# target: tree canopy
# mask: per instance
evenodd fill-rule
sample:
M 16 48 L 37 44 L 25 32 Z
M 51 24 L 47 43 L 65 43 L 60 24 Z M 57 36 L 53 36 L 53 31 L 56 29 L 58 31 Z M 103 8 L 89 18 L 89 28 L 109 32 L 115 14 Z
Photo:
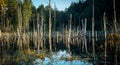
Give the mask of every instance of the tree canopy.
M 37 22 L 36 18 L 37 20 L 37 15 L 39 15 L 39 20 L 41 17 L 41 15 L 43 15 L 44 21 L 45 25 L 46 23 L 46 28 L 48 28 L 49 16 L 49 9 L 48 11 L 49 6 L 45 6 L 42 4 L 37 8 L 32 4 L 31 0 L 22 0 L 24 1 L 18 0 L 0 0 L 0 29 L 3 31 L 9 31 L 16 30 L 17 28 L 20 23 L 18 22 L 21 22 L 21 27 L 22 25 L 23 29 L 28 30 L 32 29 L 34 27 L 35 29 L 37 24 L 36 20 Z M 66 11 L 60 11 L 56 9 L 58 8 L 52 8 L 51 6 L 52 10 L 51 8 L 52 15 L 52 19 L 51 19 L 53 23 L 54 25 L 55 23 L 54 27 L 56 27 L 56 25 L 59 30 L 63 27 L 60 26 L 64 26 L 69 25 L 69 15 L 71 14 L 73 15 L 72 20 L 72 26 L 75 27 L 80 26 L 81 24 L 81 20 L 84 20 L 86 18 L 88 22 L 87 29 L 90 30 L 91 30 L 92 8 L 93 3 L 92 1 L 94 0 L 89 0 L 83 1 L 79 0 L 79 2 L 75 3 L 77 2 L 72 2 L 70 6 L 69 7 L 64 10 Z M 103 14 L 104 12 L 106 13 L 106 17 L 109 25 L 110 24 L 113 23 L 114 16 L 113 1 L 114 0 L 95 0 L 94 4 L 95 8 L 94 11 L 95 9 L 95 24 L 96 30 L 102 30 L 103 20 Z M 120 4 L 119 6 L 120 1 L 118 0 L 116 0 L 116 6 L 117 20 L 119 23 L 120 11 Z M 18 21 L 19 20 L 21 21 Z

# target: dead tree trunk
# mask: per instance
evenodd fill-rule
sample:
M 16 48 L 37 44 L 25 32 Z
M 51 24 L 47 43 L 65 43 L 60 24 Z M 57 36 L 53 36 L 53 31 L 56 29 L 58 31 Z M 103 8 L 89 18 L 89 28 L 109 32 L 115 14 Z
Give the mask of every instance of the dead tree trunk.
M 94 0 L 93 1 L 93 12 L 92 25 L 92 39 L 93 51 L 94 62 L 95 62 L 95 48 L 94 35 L 94 25 L 95 21 L 94 16 Z M 96 63 L 94 63 L 94 64 L 95 64 Z
M 105 18 L 106 13 L 105 12 L 103 17 L 104 23 L 104 32 L 105 40 L 107 38 L 107 34 L 106 23 L 106 16 Z
M 67 46 L 70 53 L 70 46 L 71 34 L 71 26 L 72 18 L 72 14 L 70 14 L 70 24 L 68 37 L 68 45 Z
M 50 52 L 52 52 L 52 45 L 51 32 L 52 27 L 51 16 L 51 0 L 49 0 L 49 44 Z
M 92 24 L 92 37 L 94 37 L 94 25 L 95 21 L 94 16 L 94 0 L 93 1 L 93 13 Z
M 43 32 L 44 36 L 43 35 L 44 39 L 43 37 L 44 42 L 44 49 L 46 49 L 46 45 L 45 47 L 46 41 L 46 24 L 44 22 L 44 34 Z
M 87 38 L 86 40 L 87 33 L 86 28 L 87 30 L 87 19 L 85 19 L 85 29 L 84 27 L 85 31 L 84 29 L 85 37 L 85 47 L 86 53 L 88 53 L 87 48 Z
M 114 12 L 114 21 L 115 33 L 117 33 L 118 32 L 117 27 L 116 15 L 116 10 L 115 6 L 116 8 L 115 4 L 115 0 L 113 0 L 113 4 Z
M 84 51 L 84 48 L 87 54 L 87 45 L 86 34 L 86 30 L 87 26 L 86 28 L 87 24 L 87 19 L 85 19 L 84 23 L 82 19 L 82 37 L 83 35 L 82 40 L 83 38 L 82 43 L 82 51 Z
M 57 7 L 56 9 L 56 4 L 54 4 L 54 20 L 53 27 L 53 31 L 56 31 L 56 13 Z
M 37 15 L 37 49 L 39 52 L 40 48 L 40 41 L 39 38 L 40 36 L 39 25 L 40 27 L 39 22 L 39 12 Z
M 56 31 L 56 12 L 57 10 L 55 2 L 54 4 L 54 19 L 53 26 L 53 30 L 52 28 L 54 36 L 53 37 L 53 42 L 52 42 L 56 52 L 56 39 L 55 39 L 57 34 Z
M 65 36 L 66 44 L 66 48 L 67 46 L 68 40 L 67 42 L 68 35 L 67 24 L 66 26 Z
M 114 13 L 114 23 L 115 29 L 115 33 L 118 33 L 117 27 L 117 23 L 116 14 L 116 8 L 115 3 L 116 5 L 115 1 L 117 0 L 113 0 Z M 118 46 L 116 42 L 115 47 L 116 45 L 115 54 L 115 58 L 116 60 L 115 61 L 116 65 L 117 65 L 118 61 L 117 63 L 117 48 Z
M 22 16 L 21 7 L 19 7 L 18 10 L 18 29 L 21 36 L 22 24 Z
M 105 56 L 104 54 L 105 58 L 105 65 L 106 65 L 106 61 L 107 51 L 107 36 L 106 23 L 106 17 L 104 16 L 106 16 L 105 12 L 103 17 L 104 25 L 104 31 L 105 43 Z
M 41 32 L 41 36 L 40 34 L 41 38 L 40 37 L 41 40 L 41 47 L 43 50 L 43 16 L 41 12 L 41 30 L 40 28 Z

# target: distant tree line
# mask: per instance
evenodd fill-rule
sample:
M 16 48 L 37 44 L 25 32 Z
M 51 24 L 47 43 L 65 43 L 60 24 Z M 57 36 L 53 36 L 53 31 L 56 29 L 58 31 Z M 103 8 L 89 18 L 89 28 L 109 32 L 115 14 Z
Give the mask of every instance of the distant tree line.
M 18 27 L 21 23 L 21 27 L 23 27 L 23 29 L 28 30 L 29 22 L 31 18 L 32 12 L 32 1 L 30 0 L 21 0 L 23 1 L 19 0 L 0 0 L 0 28 L 3 32 L 6 31 L 12 32 L 11 31 L 17 30 Z
M 110 25 L 112 25 L 114 20 L 113 21 L 114 17 L 114 13 L 113 4 L 113 0 L 94 0 L 94 5 L 95 9 L 94 8 L 95 12 L 94 10 L 95 16 L 95 30 L 103 30 L 103 15 L 105 11 L 106 14 L 107 24 Z M 93 1 L 92 3 L 93 0 L 87 0 L 84 2 L 79 1 L 78 3 L 72 3 L 70 7 L 67 9 L 66 13 L 72 13 L 73 15 L 74 20 L 73 18 L 74 21 L 72 21 L 76 24 L 78 24 L 78 21 L 82 21 L 80 20 L 87 18 L 87 22 L 88 20 L 87 25 L 87 29 L 90 30 L 91 30 L 92 24 L 92 9 Z M 115 0 L 116 11 L 117 19 L 118 24 L 120 21 L 119 19 L 120 15 L 120 4 L 119 6 L 120 1 L 119 0 Z
M 8 32 L 17 31 L 17 29 L 23 31 L 32 31 L 33 29 L 37 29 L 37 24 L 40 23 L 41 17 L 42 14 L 44 21 L 44 23 L 47 31 L 49 29 L 49 6 L 45 6 L 41 4 L 37 9 L 34 5 L 33 5 L 31 0 L 0 0 L 0 30 L 4 32 L 6 31 Z M 52 16 L 52 28 L 55 28 L 51 30 L 62 30 L 62 28 L 69 25 L 69 18 L 71 13 L 72 15 L 72 26 L 73 28 L 81 25 L 81 20 L 87 19 L 87 30 L 91 30 L 92 12 L 92 1 L 94 0 L 87 0 L 83 2 L 84 1 L 78 0 L 80 1 L 76 3 L 76 2 L 71 3 L 70 7 L 65 9 L 65 11 L 61 11 L 57 10 L 56 6 L 53 7 L 55 8 L 50 7 L 51 8 Z M 114 17 L 113 0 L 95 0 L 95 30 L 102 30 L 103 26 L 103 16 L 104 12 L 106 13 L 106 17 L 108 22 L 106 23 L 108 24 L 112 24 L 113 22 Z M 118 22 L 120 21 L 119 16 L 120 18 L 120 7 L 119 5 L 120 1 L 118 0 L 116 0 L 116 5 L 117 21 Z M 37 18 L 39 14 L 39 22 L 37 22 Z

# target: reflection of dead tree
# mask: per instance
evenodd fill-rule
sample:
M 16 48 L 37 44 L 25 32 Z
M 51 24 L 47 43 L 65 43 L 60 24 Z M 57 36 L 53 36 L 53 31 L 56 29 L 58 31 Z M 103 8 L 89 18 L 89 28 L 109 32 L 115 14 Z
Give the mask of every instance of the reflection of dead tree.
M 86 33 L 86 29 L 87 23 L 87 19 L 85 19 L 84 23 L 82 19 L 82 36 L 83 36 L 82 40 L 83 38 L 82 43 L 82 50 L 83 52 L 85 47 L 85 51 L 88 52 L 87 50 L 87 46 Z
M 37 31 L 36 33 L 34 29 L 33 36 L 33 40 L 35 50 L 37 47 Z
M 78 37 L 79 33 L 79 27 L 77 27 L 77 35 L 76 33 L 77 39 L 76 40 L 78 44 L 79 47 Z

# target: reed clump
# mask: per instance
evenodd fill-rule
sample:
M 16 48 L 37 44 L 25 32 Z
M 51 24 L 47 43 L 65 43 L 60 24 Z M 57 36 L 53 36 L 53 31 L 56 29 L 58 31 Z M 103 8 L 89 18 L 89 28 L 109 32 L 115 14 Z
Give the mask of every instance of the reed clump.
M 39 53 L 41 54 L 36 54 L 36 58 L 37 57 L 41 59 L 43 59 L 47 56 L 46 55 L 45 53 Z
M 37 53 L 35 51 L 30 49 L 29 47 L 29 45 L 25 51 L 24 50 L 25 54 L 30 55 L 35 55 Z
M 110 35 L 109 33 L 109 41 L 110 47 L 114 47 L 115 45 L 116 43 L 117 45 L 119 41 L 120 43 L 120 34 L 111 33 Z
M 70 57 L 66 57 L 66 61 L 73 61 L 74 59 L 71 55 Z
M 120 34 L 111 33 L 110 35 L 109 33 L 109 39 L 115 40 L 119 40 L 120 38 Z
M 35 52 L 34 51 L 29 49 L 25 49 L 25 50 L 18 51 L 18 53 L 15 57 L 15 62 L 19 63 L 18 64 L 22 62 L 24 62 L 26 64 L 30 63 L 34 60 L 36 59 L 35 54 Z
M 83 59 L 85 61 L 90 61 L 91 59 L 89 56 Z
M 67 61 L 79 60 L 81 58 L 78 56 L 73 57 L 75 56 L 69 56 L 64 59 Z

